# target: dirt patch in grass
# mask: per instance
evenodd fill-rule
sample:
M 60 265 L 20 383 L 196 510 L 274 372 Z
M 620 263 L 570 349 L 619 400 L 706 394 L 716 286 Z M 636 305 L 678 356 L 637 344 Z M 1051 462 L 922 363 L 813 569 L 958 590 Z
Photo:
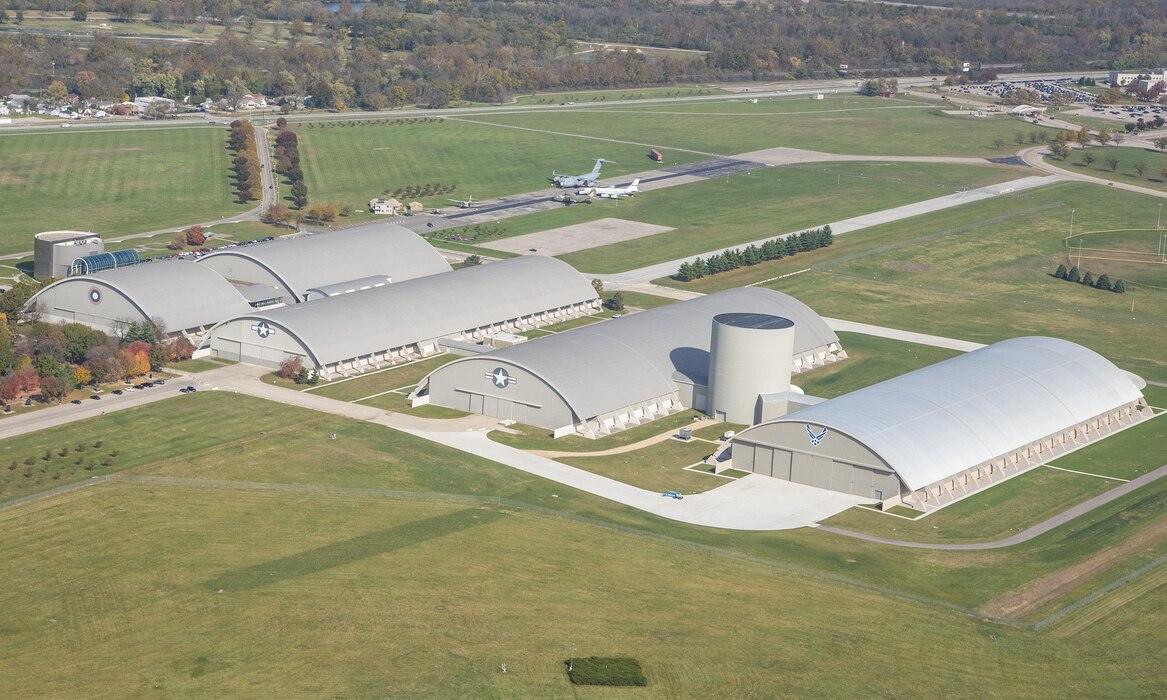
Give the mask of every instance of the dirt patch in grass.
M 923 263 L 908 261 L 898 261 L 884 261 L 883 266 L 888 269 L 899 271 L 914 272 L 926 272 L 932 269 L 930 265 Z
M 1038 609 L 1063 595 L 1089 578 L 1107 569 L 1128 557 L 1150 548 L 1167 537 L 1167 521 L 1163 521 L 1129 538 L 1117 546 L 1108 548 L 1081 562 L 1041 577 L 987 602 L 981 609 L 985 614 L 999 617 L 1020 616 Z

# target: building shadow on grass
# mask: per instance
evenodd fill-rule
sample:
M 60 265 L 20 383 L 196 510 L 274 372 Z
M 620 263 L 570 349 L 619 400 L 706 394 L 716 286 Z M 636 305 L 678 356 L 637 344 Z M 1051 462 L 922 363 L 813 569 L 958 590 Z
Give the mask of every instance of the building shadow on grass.
M 238 591 L 255 589 L 303 576 L 313 574 L 457 532 L 476 526 L 490 523 L 502 517 L 504 513 L 483 509 L 467 509 L 407 523 L 278 559 L 223 573 L 203 583 L 203 587 L 212 590 Z

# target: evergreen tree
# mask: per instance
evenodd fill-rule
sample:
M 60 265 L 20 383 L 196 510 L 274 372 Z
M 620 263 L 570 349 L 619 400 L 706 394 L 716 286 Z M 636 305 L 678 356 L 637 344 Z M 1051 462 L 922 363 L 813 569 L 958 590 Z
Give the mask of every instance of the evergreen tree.
M 1088 286 L 1094 286 L 1094 279 L 1092 273 L 1088 270 L 1081 279 L 1081 283 Z
M 1079 282 L 1081 278 L 1079 268 L 1075 264 L 1070 270 L 1066 277 L 1067 280 L 1071 282 Z
M 710 274 L 710 270 L 706 261 L 699 257 L 693 262 L 694 279 L 699 279 Z
M 1121 294 L 1126 292 L 1126 286 L 1124 281 L 1120 278 L 1121 279 L 1116 280 L 1111 290 Z
M 1067 268 L 1064 264 L 1060 264 L 1054 274 L 1055 277 L 1059 279 L 1066 279 L 1068 272 Z
M 693 266 L 690 262 L 685 262 L 680 265 L 677 274 L 674 276 L 678 281 L 687 282 L 694 280 L 694 271 Z
M 1111 281 L 1108 275 L 1104 273 L 1097 278 L 1094 285 L 1096 288 L 1109 291 L 1112 287 Z

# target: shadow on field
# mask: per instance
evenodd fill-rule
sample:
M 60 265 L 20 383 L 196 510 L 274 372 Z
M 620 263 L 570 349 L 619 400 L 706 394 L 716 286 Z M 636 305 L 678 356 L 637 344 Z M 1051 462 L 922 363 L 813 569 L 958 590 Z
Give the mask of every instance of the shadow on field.
M 254 589 L 302 576 L 316 573 L 470 528 L 492 522 L 502 517 L 501 512 L 479 509 L 468 509 L 403 524 L 279 559 L 224 573 L 202 584 L 206 589 L 238 591 Z

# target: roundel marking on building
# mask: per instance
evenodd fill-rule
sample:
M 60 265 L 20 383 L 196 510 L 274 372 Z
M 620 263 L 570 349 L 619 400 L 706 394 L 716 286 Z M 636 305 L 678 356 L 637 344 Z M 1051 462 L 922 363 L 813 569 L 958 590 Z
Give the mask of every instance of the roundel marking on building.
M 500 389 L 504 389 L 513 384 L 517 384 L 517 379 L 511 376 L 503 367 L 499 367 L 491 372 L 485 373 L 484 377 L 490 380 L 494 386 Z
M 826 437 L 828 430 L 825 426 L 816 434 L 809 423 L 804 426 L 813 446 L 818 446 L 823 440 Z
M 100 304 L 102 300 L 102 293 L 99 287 L 91 287 L 87 294 L 88 300 L 93 304 Z
M 255 331 L 260 338 L 266 338 L 275 334 L 275 330 L 265 321 L 261 321 L 251 326 L 251 330 Z

